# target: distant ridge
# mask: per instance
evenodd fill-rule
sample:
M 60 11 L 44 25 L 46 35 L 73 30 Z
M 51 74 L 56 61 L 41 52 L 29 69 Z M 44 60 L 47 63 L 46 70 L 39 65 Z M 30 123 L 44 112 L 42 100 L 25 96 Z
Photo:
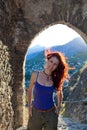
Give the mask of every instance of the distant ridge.
M 36 45 L 36 46 L 29 48 L 28 53 L 29 54 L 30 54 L 43 51 L 45 48 L 44 46 Z
M 87 52 L 87 46 L 83 39 L 78 37 L 79 38 L 76 38 L 69 42 L 63 45 L 54 46 L 50 47 L 50 50 L 53 51 L 59 51 L 63 53 L 65 55 L 69 57 L 70 56 L 72 56 L 78 53 L 83 52 Z M 31 48 L 30 47 L 28 51 L 27 58 L 30 59 L 36 57 L 40 52 L 44 52 L 42 51 L 46 49 L 46 47 L 41 46 L 37 45 L 35 46 Z
M 58 46 L 55 46 L 51 47 L 51 50 L 54 51 L 59 51 L 63 53 L 67 56 L 71 56 L 77 53 L 82 52 L 87 52 L 87 46 L 83 39 L 80 38 L 76 38 L 66 44 Z

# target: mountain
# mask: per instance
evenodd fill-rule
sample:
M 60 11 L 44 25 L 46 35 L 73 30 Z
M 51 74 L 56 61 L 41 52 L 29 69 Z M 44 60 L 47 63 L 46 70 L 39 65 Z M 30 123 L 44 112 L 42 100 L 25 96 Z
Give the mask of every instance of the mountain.
M 44 52 L 42 51 L 46 48 L 38 45 L 37 45 L 33 47 L 28 49 L 28 50 L 27 54 L 26 59 L 28 59 L 28 60 L 33 58 L 37 56 L 39 53 L 40 52 Z
M 67 57 L 72 56 L 78 53 L 83 52 L 87 52 L 87 46 L 84 40 L 83 39 L 78 37 L 79 38 L 76 38 L 69 42 L 63 45 L 53 46 L 49 48 L 53 51 L 59 51 L 65 54 Z M 42 46 L 37 45 L 31 48 L 29 48 L 27 55 L 27 59 L 30 59 L 36 57 L 39 53 L 40 52 L 41 52 L 47 48 Z
M 28 53 L 29 54 L 30 54 L 42 51 L 46 48 L 45 47 L 37 45 L 36 46 L 29 48 Z
M 87 46 L 83 39 L 81 38 L 76 38 L 66 44 L 58 46 L 55 46 L 51 47 L 52 52 L 53 51 L 59 51 L 63 53 L 67 56 L 72 56 L 77 53 L 83 52 L 87 52 Z

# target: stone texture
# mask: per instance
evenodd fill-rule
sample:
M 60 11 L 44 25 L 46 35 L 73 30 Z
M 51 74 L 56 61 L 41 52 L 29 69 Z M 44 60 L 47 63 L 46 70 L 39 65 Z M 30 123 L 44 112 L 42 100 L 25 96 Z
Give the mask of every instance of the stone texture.
M 0 40 L 0 129 L 3 130 L 7 129 L 8 130 L 13 127 L 13 118 L 14 112 L 12 106 L 11 98 L 13 93 L 12 90 L 10 83 L 12 80 L 12 71 L 11 66 L 9 62 L 9 58 L 8 47 L 4 45 L 3 44 Z
M 69 88 L 69 97 L 68 95 L 67 100 L 65 104 L 65 115 L 69 115 L 70 117 L 75 118 L 73 119 L 79 121 L 83 122 L 87 122 L 87 79 L 86 81 L 87 77 L 87 61 L 84 66 L 79 70 L 80 71 L 76 73 L 75 76 L 73 74 L 73 78 L 72 76 L 71 81 L 67 89 Z M 76 79 L 75 82 L 74 79 L 75 79 Z M 73 80 L 74 82 L 73 84 Z
M 87 1 L 85 0 L 34 0 L 1 0 L 0 3 L 0 40 L 2 41 L 0 44 L 0 77 L 1 75 L 0 82 L 0 111 L 4 111 L 0 113 L 0 125 L 1 129 L 5 130 L 8 129 L 10 130 L 15 129 L 23 124 L 23 98 L 24 94 L 23 89 L 24 82 L 23 81 L 24 76 L 23 73 L 23 67 L 25 55 L 30 44 L 32 39 L 41 31 L 45 28 L 51 25 L 60 23 L 61 24 L 65 24 L 70 27 L 76 31 L 83 37 L 86 42 L 87 40 L 87 28 L 86 30 L 87 24 Z M 9 105 L 5 106 L 7 105 L 5 104 L 11 104 Z M 9 120 L 6 122 L 7 118 Z M 9 122 L 10 119 L 10 124 Z

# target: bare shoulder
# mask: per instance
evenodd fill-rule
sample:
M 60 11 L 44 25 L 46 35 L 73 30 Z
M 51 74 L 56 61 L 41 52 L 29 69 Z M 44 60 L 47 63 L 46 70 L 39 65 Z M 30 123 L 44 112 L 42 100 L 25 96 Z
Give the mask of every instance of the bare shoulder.
M 36 80 L 37 72 L 35 71 L 33 71 L 31 75 L 30 82 L 30 87 L 28 88 L 32 89 Z
M 32 79 L 34 79 L 35 80 L 37 76 L 38 72 L 39 71 L 33 71 L 32 73 L 32 77 L 31 75 Z

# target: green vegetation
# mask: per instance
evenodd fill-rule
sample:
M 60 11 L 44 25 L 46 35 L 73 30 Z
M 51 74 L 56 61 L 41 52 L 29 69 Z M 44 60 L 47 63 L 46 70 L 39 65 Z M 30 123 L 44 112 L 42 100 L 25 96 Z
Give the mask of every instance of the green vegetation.
M 87 124 L 87 120 L 85 120 L 80 123 L 82 123 Z
M 24 86 L 30 86 L 28 84 L 30 83 L 26 83 L 30 81 L 31 73 L 36 70 L 42 70 L 44 66 L 43 66 L 45 58 L 44 57 L 44 52 L 40 52 L 34 57 L 29 59 L 27 58 L 25 65 L 25 79 L 26 85 Z
M 78 58 L 82 60 L 83 60 L 87 59 L 87 52 L 82 52 L 84 53 L 79 53 L 75 55 L 75 58 L 79 59 Z
M 63 102 L 62 107 L 60 114 L 64 117 L 71 118 L 71 116 L 70 115 L 66 113 L 65 102 L 64 104 Z
M 84 92 L 87 92 L 87 88 L 84 88 Z

